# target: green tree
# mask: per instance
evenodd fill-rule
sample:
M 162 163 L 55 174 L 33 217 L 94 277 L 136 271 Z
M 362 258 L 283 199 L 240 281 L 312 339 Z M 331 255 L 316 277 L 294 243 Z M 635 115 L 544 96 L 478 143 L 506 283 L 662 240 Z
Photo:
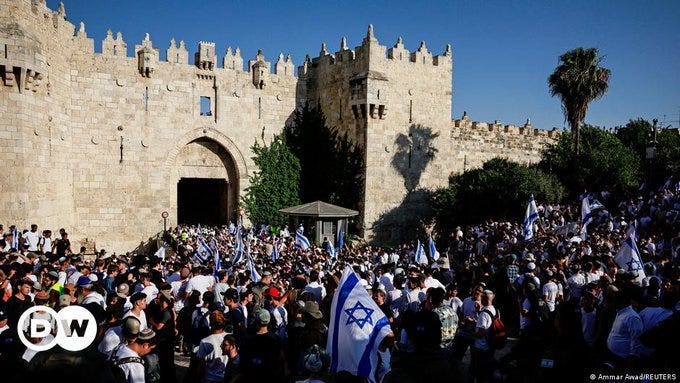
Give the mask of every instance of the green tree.
M 360 205 L 361 197 L 363 193 L 363 183 L 364 163 L 362 150 L 351 142 L 346 136 L 341 136 L 337 131 L 327 126 L 325 117 L 321 111 L 305 106 L 296 111 L 293 121 L 285 127 L 285 132 L 290 149 L 300 161 L 301 170 L 300 181 L 301 197 L 304 202 L 320 200 L 350 208 L 357 209 Z
M 680 181 L 676 178 L 680 175 L 680 130 L 676 129 L 661 129 L 658 134 L 657 139 L 656 152 L 655 167 L 660 174 L 661 178 L 665 179 L 674 174 L 676 181 Z
M 256 141 L 251 148 L 254 154 L 253 159 L 258 168 L 250 178 L 250 185 L 247 189 L 242 201 L 250 218 L 253 223 L 265 223 L 277 225 L 287 222 L 285 216 L 279 213 L 280 209 L 300 204 L 300 191 L 299 187 L 300 175 L 300 163 L 296 156 L 291 152 L 287 144 L 285 135 L 281 134 L 274 137 L 268 147 L 265 143 L 261 145 Z
M 617 129 L 616 136 L 623 144 L 635 151 L 641 161 L 644 161 L 646 157 L 646 149 L 652 139 L 653 127 L 650 122 L 641 118 L 635 120 L 631 120 L 624 126 Z
M 450 232 L 455 224 L 475 223 L 488 219 L 498 219 L 521 220 L 531 194 L 535 197 L 537 201 L 558 202 L 564 198 L 565 192 L 563 187 L 555 176 L 547 174 L 534 166 L 524 165 L 500 158 L 495 158 L 485 163 L 482 168 L 470 170 L 450 178 L 448 187 L 436 191 L 432 199 L 432 204 L 438 231 L 442 233 Z
M 580 124 L 584 121 L 589 104 L 594 100 L 604 95 L 608 89 L 608 84 L 611 73 L 609 69 L 600 66 L 603 59 L 596 48 L 585 49 L 580 47 L 562 54 L 559 58 L 560 63 L 548 79 L 548 83 L 551 96 L 559 96 L 561 99 L 564 116 L 575 136 L 574 145 L 574 157 L 578 159 L 580 152 Z
M 583 144 L 581 155 L 575 163 L 572 152 L 574 137 L 574 132 L 566 132 L 560 136 L 559 140 L 543 152 L 540 167 L 545 171 L 556 175 L 572 194 L 572 196 L 581 194 L 585 190 L 607 190 L 622 193 L 626 193 L 639 186 L 640 168 L 640 160 L 634 151 L 625 145 L 613 134 L 589 125 L 584 125 L 581 129 Z

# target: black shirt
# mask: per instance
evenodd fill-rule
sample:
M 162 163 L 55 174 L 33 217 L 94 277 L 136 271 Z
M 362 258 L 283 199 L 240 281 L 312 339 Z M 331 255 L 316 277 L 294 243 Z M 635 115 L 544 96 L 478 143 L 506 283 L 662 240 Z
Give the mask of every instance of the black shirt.
M 23 301 L 15 296 L 17 295 L 12 295 L 8 300 L 6 306 L 8 318 L 8 326 L 12 329 L 17 329 L 17 325 L 21 314 L 34 305 L 30 296 L 26 296 Z
M 282 345 L 278 338 L 268 333 L 266 334 L 256 334 L 245 339 L 240 356 L 240 369 L 245 375 L 246 381 L 260 382 L 275 381 L 283 375 L 283 371 L 284 361 L 282 357 Z

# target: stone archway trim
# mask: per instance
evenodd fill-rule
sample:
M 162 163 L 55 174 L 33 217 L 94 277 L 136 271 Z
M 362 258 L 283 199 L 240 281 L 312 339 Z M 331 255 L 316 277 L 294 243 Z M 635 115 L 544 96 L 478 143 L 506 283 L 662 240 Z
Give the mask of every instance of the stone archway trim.
M 169 152 L 165 162 L 165 167 L 170 167 L 174 166 L 177 157 L 182 149 L 187 145 L 193 141 L 200 138 L 208 138 L 213 140 L 223 146 L 228 153 L 232 158 L 234 164 L 238 172 L 239 179 L 248 179 L 248 173 L 246 161 L 241 152 L 233 141 L 226 135 L 212 128 L 198 128 L 189 132 L 177 140 L 175 144 Z

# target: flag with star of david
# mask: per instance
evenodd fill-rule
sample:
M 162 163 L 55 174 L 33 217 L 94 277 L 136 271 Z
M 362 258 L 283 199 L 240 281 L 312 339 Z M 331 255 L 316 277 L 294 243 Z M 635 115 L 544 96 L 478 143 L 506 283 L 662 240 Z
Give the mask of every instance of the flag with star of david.
M 643 264 L 641 258 L 640 253 L 636 244 L 636 233 L 635 224 L 631 223 L 626 235 L 625 241 L 621 245 L 621 247 L 615 258 L 615 261 L 620 268 L 628 272 L 633 272 L 637 273 L 637 277 L 634 281 L 639 284 L 646 277 L 643 268 Z
M 348 371 L 357 376 L 367 378 L 370 383 L 376 383 L 376 371 L 378 367 L 378 347 L 384 338 L 392 332 L 388 319 L 370 296 L 351 267 L 347 267 L 344 271 L 339 285 L 334 294 L 331 309 L 328 341 L 326 347 L 331 359 L 330 372 Z
M 534 234 L 533 225 L 534 221 L 536 221 L 539 217 L 536 203 L 533 195 L 531 195 L 529 203 L 526 210 L 525 219 L 523 225 L 523 231 L 526 242 L 532 239 Z
M 591 210 L 588 196 L 586 196 L 582 199 L 581 216 L 581 227 L 580 232 L 582 241 L 587 239 L 587 225 L 593 221 L 592 211 Z

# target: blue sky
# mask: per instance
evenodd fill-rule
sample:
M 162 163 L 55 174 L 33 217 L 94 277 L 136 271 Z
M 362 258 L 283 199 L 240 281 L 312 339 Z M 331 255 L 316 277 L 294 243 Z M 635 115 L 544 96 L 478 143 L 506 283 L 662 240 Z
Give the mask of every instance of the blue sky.
M 128 56 L 132 55 L 132 48 L 148 31 L 155 46 L 160 48 L 162 58 L 171 38 L 186 40 L 191 61 L 199 40 L 215 41 L 218 54 L 223 55 L 227 46 L 239 46 L 246 62 L 261 48 L 267 59 L 275 62 L 279 52 L 290 53 L 296 66 L 301 64 L 306 54 L 316 57 L 323 41 L 331 52 L 337 51 L 343 35 L 351 48 L 360 44 L 369 23 L 374 25 L 376 36 L 383 45 L 392 46 L 401 35 L 408 50 L 414 51 L 423 39 L 434 54 L 442 53 L 447 42 L 452 44 L 454 53 L 453 116 L 458 119 L 464 110 L 475 120 L 521 124 L 530 117 L 534 127 L 547 129 L 565 126 L 559 100 L 549 96 L 546 79 L 556 66 L 560 54 L 579 46 L 598 48 L 606 57 L 603 65 L 612 71 L 609 92 L 601 99 L 592 103 L 586 118 L 587 123 L 611 128 L 638 117 L 653 119 L 678 127 L 680 116 L 680 0 L 557 1 L 401 1 L 260 1 L 98 0 L 64 0 L 68 20 L 77 26 L 80 21 L 85 21 L 88 37 L 95 38 L 95 49 L 99 52 L 107 29 L 122 33 L 128 45 Z M 48 6 L 57 10 L 58 1 L 48 0 Z

